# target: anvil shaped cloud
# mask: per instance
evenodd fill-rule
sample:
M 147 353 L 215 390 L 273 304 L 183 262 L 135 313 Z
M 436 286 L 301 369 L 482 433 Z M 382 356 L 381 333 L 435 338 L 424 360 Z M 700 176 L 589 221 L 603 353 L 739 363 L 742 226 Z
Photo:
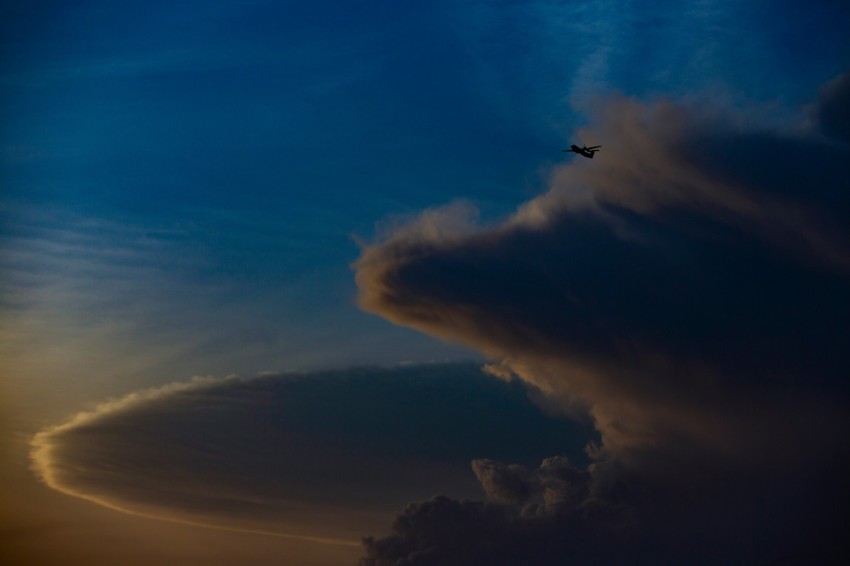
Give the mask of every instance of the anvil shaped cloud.
M 34 469 L 54 489 L 127 512 L 183 522 L 356 545 L 361 535 L 387 526 L 394 510 L 408 501 L 442 493 L 470 497 L 481 493 L 468 464 L 473 458 L 487 456 L 533 463 L 555 449 L 580 454 L 585 432 L 565 420 L 545 417 L 529 400 L 522 384 L 494 381 L 473 364 L 440 365 L 436 364 L 386 369 L 362 368 L 307 374 L 289 374 L 250 379 L 201 379 L 136 393 L 96 407 L 37 435 L 33 442 Z

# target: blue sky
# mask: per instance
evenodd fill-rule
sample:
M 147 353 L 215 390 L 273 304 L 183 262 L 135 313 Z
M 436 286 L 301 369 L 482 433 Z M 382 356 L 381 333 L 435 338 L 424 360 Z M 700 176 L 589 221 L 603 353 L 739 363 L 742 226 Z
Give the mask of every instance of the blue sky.
M 4 421 L 16 440 L 5 450 L 20 458 L 28 435 L 100 400 L 201 375 L 225 376 L 409 362 L 483 360 L 483 354 L 392 323 L 357 309 L 353 264 L 366 243 L 426 209 L 462 199 L 476 204 L 484 224 L 494 224 L 549 188 L 552 171 L 566 160 L 561 153 L 604 101 L 617 94 L 642 100 L 664 97 L 733 110 L 762 126 L 790 132 L 802 128 L 820 87 L 846 70 L 850 57 L 846 28 L 850 12 L 845 2 L 738 1 L 658 2 L 439 1 L 366 3 L 339 1 L 40 2 L 6 3 L 0 10 L 0 341 Z
M 400 359 L 454 358 L 460 354 L 366 318 L 351 307 L 352 281 L 348 265 L 358 254 L 352 235 L 371 239 L 376 221 L 462 198 L 476 202 L 486 219 L 497 219 L 545 187 L 547 171 L 560 159 L 559 151 L 595 101 L 615 91 L 632 96 L 700 96 L 723 103 L 765 105 L 792 113 L 811 100 L 819 85 L 840 72 L 848 54 L 840 28 L 846 14 L 840 3 L 758 2 L 639 3 L 437 2 L 402 6 L 340 2 L 90 3 L 74 5 L 39 3 L 5 7 L 3 50 L 3 248 L 8 257 L 7 304 L 16 314 L 71 318 L 69 331 L 77 333 L 87 317 L 129 328 L 128 340 L 148 340 L 170 331 L 202 341 L 210 334 L 207 350 L 223 351 L 214 341 L 266 343 L 247 360 L 219 360 L 218 371 L 253 371 Z M 345 345 L 365 333 L 374 335 L 374 344 Z M 388 356 L 383 341 L 404 341 Z M 333 343 L 340 354 L 308 345 Z M 286 349 L 295 334 L 300 347 Z

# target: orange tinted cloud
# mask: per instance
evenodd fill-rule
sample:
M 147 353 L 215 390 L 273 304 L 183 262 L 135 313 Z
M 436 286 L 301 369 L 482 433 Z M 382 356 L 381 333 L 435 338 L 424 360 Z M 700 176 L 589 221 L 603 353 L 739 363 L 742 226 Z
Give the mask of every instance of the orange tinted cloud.
M 221 380 L 203 378 L 142 391 L 100 405 L 38 434 L 32 441 L 34 470 L 52 489 L 127 513 L 188 524 L 335 545 L 358 545 L 360 536 L 387 526 L 397 506 L 442 491 L 457 496 L 477 496 L 480 492 L 468 461 L 483 456 L 531 461 L 570 444 L 579 455 L 585 433 L 571 423 L 540 415 L 519 384 L 491 380 L 474 364 L 430 365 L 388 369 L 366 368 L 311 374 L 274 375 L 248 380 L 234 377 Z M 529 435 L 534 430 L 534 438 L 524 443 L 504 441 Z

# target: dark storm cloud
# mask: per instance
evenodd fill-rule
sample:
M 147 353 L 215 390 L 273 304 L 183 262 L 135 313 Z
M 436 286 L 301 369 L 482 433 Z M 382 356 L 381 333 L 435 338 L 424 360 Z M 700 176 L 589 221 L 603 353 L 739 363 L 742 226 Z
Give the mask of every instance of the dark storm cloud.
M 661 560 L 768 560 L 813 544 L 832 545 L 847 521 L 847 506 L 833 504 L 836 496 L 846 497 L 848 399 L 847 337 L 850 333 L 850 202 L 846 170 L 850 146 L 768 130 L 729 113 L 662 100 L 647 104 L 621 97 L 599 108 L 594 127 L 578 133 L 582 142 L 604 145 L 596 160 L 576 160 L 554 171 L 549 191 L 523 206 L 499 227 L 476 228 L 468 204 L 430 211 L 364 252 L 356 265 L 361 307 L 394 321 L 480 350 L 534 386 L 565 413 L 589 413 L 601 435 L 582 496 L 573 498 L 571 520 L 580 516 L 579 537 L 634 521 L 610 541 L 625 560 L 651 563 Z M 484 513 L 491 522 L 493 505 L 511 508 L 500 516 L 499 529 L 552 529 L 571 538 L 562 511 L 529 524 L 522 511 L 540 490 L 541 472 L 479 462 L 474 469 L 492 501 L 478 506 L 440 501 L 407 508 L 390 538 L 366 544 L 375 565 L 415 556 L 414 564 L 446 563 L 452 543 L 428 534 L 416 539 L 422 513 Z M 473 533 L 462 545 L 498 551 L 501 539 Z M 821 97 L 818 115 L 829 114 L 842 89 L 833 85 Z M 549 558 L 589 561 L 564 544 Z M 448 553 L 434 561 L 421 556 L 428 544 Z M 626 544 L 631 536 L 646 546 Z M 600 508 L 611 512 L 600 523 Z
M 633 549 L 625 549 L 621 544 L 605 546 L 605 541 L 622 533 L 630 518 L 621 509 L 588 497 L 588 474 L 564 457 L 546 458 L 538 469 L 488 460 L 475 460 L 473 467 L 490 499 L 485 502 L 452 499 L 442 496 L 407 506 L 394 521 L 392 535 L 382 539 L 368 538 L 364 541 L 367 554 L 360 563 L 366 566 L 382 566 L 394 564 L 489 564 L 500 565 L 529 564 L 563 564 L 567 558 L 577 561 L 603 564 L 623 561 Z
M 822 131 L 827 135 L 846 142 L 850 143 L 850 71 L 844 73 L 823 87 L 819 96 L 818 103 L 815 108 L 815 117 Z
M 564 447 L 580 455 L 583 435 L 573 423 L 544 417 L 529 400 L 522 384 L 494 381 L 473 365 L 429 365 L 390 369 L 356 369 L 315 374 L 273 376 L 254 379 L 198 380 L 141 392 L 101 405 L 35 437 L 34 464 L 47 483 L 58 490 L 129 512 L 192 522 L 316 538 L 356 540 L 365 530 L 382 528 L 394 510 L 409 500 L 449 492 L 458 497 L 480 493 L 469 468 L 469 461 L 484 454 L 529 463 Z
M 546 458 L 537 470 L 530 470 L 524 466 L 516 464 L 507 464 L 487 459 L 479 459 L 472 462 L 473 470 L 489 500 L 516 505 L 538 505 L 551 506 L 574 503 L 586 499 L 588 487 L 588 476 L 587 471 L 574 465 L 565 456 Z

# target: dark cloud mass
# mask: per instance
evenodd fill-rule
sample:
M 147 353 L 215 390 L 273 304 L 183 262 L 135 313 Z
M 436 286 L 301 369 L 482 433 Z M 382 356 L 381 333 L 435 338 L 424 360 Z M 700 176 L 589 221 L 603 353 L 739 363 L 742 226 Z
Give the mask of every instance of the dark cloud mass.
M 485 376 L 475 364 L 413 366 L 391 369 L 368 368 L 310 374 L 294 374 L 251 379 L 199 380 L 141 392 L 102 405 L 38 435 L 34 441 L 34 463 L 41 476 L 55 489 L 130 512 L 217 526 L 356 543 L 364 532 L 384 528 L 395 510 L 408 501 L 443 493 L 472 498 L 481 492 L 469 469 L 469 461 L 484 454 L 531 464 L 556 449 L 581 456 L 586 430 L 568 421 L 546 417 L 528 400 L 526 388 L 517 381 L 508 383 Z
M 473 467 L 489 498 L 483 504 L 439 498 L 406 507 L 386 539 L 367 539 L 365 564 L 570 563 L 760 563 L 791 556 L 823 558 L 846 554 L 842 537 L 848 526 L 848 381 L 847 338 L 850 332 L 850 190 L 846 168 L 850 155 L 842 117 L 847 110 L 846 74 L 824 89 L 815 112 L 824 133 L 832 137 L 773 131 L 732 114 L 684 103 L 614 99 L 599 108 L 592 127 L 578 133 L 580 141 L 604 144 L 597 160 L 576 160 L 553 171 L 550 189 L 498 226 L 477 228 L 469 204 L 432 210 L 364 251 L 356 265 L 361 307 L 391 320 L 477 349 L 496 360 L 495 374 L 511 372 L 537 388 L 547 409 L 591 416 L 602 442 L 589 448 L 594 462 L 584 470 L 560 460 L 547 460 L 539 469 L 479 459 Z M 457 525 L 450 533 L 441 524 Z
M 821 91 L 815 113 L 819 125 L 825 134 L 850 143 L 850 70 L 827 84 Z

